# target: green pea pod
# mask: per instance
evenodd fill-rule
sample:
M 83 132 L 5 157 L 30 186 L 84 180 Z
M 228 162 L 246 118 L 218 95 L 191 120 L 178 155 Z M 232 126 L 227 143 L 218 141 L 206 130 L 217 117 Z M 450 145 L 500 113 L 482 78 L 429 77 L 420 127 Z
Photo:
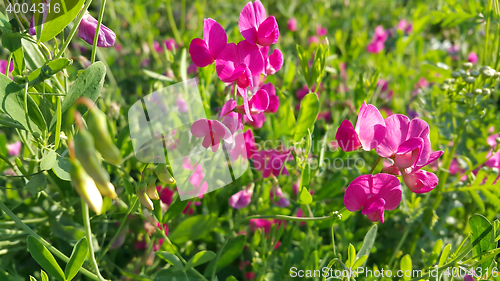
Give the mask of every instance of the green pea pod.
M 149 198 L 153 200 L 157 200 L 160 199 L 155 185 L 149 185 L 148 183 L 146 191 Z
M 75 161 L 70 161 L 71 165 L 70 173 L 71 181 L 75 189 L 82 199 L 86 202 L 90 209 L 94 211 L 99 216 L 102 212 L 103 204 L 103 200 L 101 195 L 94 181 L 85 171 L 82 167 L 78 160 L 73 160 Z
M 168 184 L 174 184 L 175 182 L 175 180 L 170 173 L 167 168 L 166 164 L 160 164 L 156 167 L 155 172 L 155 173 L 158 179 L 162 182 Z
M 146 182 L 140 182 L 136 194 L 138 197 L 141 204 L 150 210 L 154 210 L 154 208 L 153 204 L 151 200 L 146 193 L 147 187 L 147 186 Z
M 122 157 L 119 150 L 113 142 L 108 130 L 107 123 L 107 119 L 105 114 L 96 107 L 90 108 L 87 119 L 88 129 L 93 136 L 96 141 L 95 144 L 96 149 L 100 152 L 103 158 L 108 162 L 117 165 L 121 164 L 122 160 Z
M 95 182 L 97 187 L 103 196 L 113 199 L 117 197 L 114 187 L 110 182 L 108 173 L 101 165 L 94 148 L 94 140 L 91 134 L 84 128 L 80 128 L 80 130 L 74 137 L 75 151 L 75 155 L 85 170 Z

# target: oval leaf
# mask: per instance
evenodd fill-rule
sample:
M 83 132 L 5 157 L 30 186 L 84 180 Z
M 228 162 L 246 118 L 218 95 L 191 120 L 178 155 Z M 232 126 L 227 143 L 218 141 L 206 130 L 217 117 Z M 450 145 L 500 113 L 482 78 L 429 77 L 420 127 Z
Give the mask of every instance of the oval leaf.
M 199 265 L 210 261 L 215 258 L 216 254 L 214 252 L 210 251 L 201 251 L 196 254 L 187 262 L 186 269 L 189 269 L 195 267 Z
M 308 93 L 304 98 L 301 103 L 295 132 L 294 137 L 294 141 L 298 142 L 308 133 L 308 129 L 313 126 L 317 119 L 319 112 L 320 105 L 319 100 L 317 95 L 313 93 Z
M 204 276 L 211 276 L 215 266 L 217 271 L 219 271 L 228 265 L 236 259 L 242 252 L 245 245 L 246 239 L 246 235 L 238 235 L 238 236 L 230 240 L 229 241 L 223 250 L 216 266 L 215 261 L 215 259 L 210 262 L 205 271 Z
M 166 251 L 159 251 L 161 252 L 156 252 L 156 255 L 174 266 L 178 268 L 183 269 L 184 267 L 182 263 L 178 257 L 171 253 Z
M 28 236 L 27 241 L 28 249 L 31 255 L 40 266 L 52 276 L 58 280 L 64 281 L 65 277 L 64 273 L 58 264 L 53 256 L 37 239 L 32 236 Z
M 67 264 L 65 268 L 65 275 L 67 280 L 72 280 L 76 275 L 82 266 L 86 258 L 88 251 L 88 242 L 86 237 L 81 238 L 74 247 L 70 259 Z

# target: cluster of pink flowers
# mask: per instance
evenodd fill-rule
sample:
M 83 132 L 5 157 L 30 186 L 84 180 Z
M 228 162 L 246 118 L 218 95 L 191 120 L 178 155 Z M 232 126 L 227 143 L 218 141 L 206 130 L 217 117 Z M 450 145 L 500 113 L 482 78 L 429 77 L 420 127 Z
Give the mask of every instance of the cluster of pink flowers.
M 404 20 L 400 20 L 396 26 L 389 30 L 385 30 L 382 25 L 376 26 L 373 37 L 371 41 L 367 47 L 367 51 L 370 53 L 380 53 L 384 49 L 386 40 L 391 36 L 395 34 L 397 30 L 401 30 L 406 36 L 413 31 L 413 27 L 411 23 L 403 19 Z
M 230 100 L 225 104 L 221 114 L 222 122 L 204 119 L 197 120 L 190 129 L 194 136 L 204 138 L 203 144 L 205 148 L 211 147 L 214 152 L 218 149 L 221 137 L 228 143 L 232 142 L 230 136 L 242 127 L 243 120 L 255 127 L 261 127 L 265 119 L 264 112 L 276 112 L 279 105 L 279 99 L 276 95 L 274 87 L 271 83 L 264 84 L 263 80 L 269 75 L 273 74 L 280 70 L 283 64 L 283 53 L 278 49 L 270 50 L 270 46 L 277 42 L 279 35 L 278 25 L 274 16 L 267 17 L 265 9 L 261 1 L 250 2 L 241 10 L 238 26 L 244 40 L 237 43 L 227 43 L 227 36 L 225 31 L 219 23 L 212 19 L 205 19 L 204 26 L 203 39 L 196 38 L 191 41 L 189 50 L 193 63 L 198 67 L 205 67 L 215 62 L 217 74 L 220 80 L 237 88 L 237 92 L 243 99 L 243 105 L 238 106 L 235 100 Z M 245 118 L 241 118 L 238 113 L 243 114 Z
M 391 164 L 384 168 L 381 173 L 374 175 L 363 175 L 353 180 L 347 188 L 344 199 L 345 207 L 351 211 L 357 211 L 361 209 L 363 214 L 368 216 L 370 220 L 384 222 L 384 210 L 394 210 L 399 204 L 401 200 L 401 185 L 396 176 L 401 176 L 407 187 L 414 193 L 426 193 L 437 187 L 438 179 L 435 174 L 421 169 L 425 166 L 434 162 L 442 155 L 442 151 L 432 152 L 431 149 L 429 124 L 420 119 L 410 120 L 407 116 L 400 114 L 394 114 L 384 119 L 379 111 L 375 106 L 364 103 L 359 112 L 355 128 L 349 120 L 344 120 L 336 134 L 336 140 L 341 149 L 347 152 L 361 149 L 367 151 L 375 149 L 379 156 L 387 159 Z

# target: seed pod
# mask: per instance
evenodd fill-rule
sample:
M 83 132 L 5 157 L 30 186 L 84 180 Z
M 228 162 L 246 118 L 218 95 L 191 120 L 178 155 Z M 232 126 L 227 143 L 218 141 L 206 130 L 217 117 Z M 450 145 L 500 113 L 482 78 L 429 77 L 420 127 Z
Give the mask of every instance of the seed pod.
M 485 95 L 489 95 L 490 93 L 490 89 L 486 88 L 482 89 L 482 94 Z
M 469 62 L 466 62 L 462 64 L 462 69 L 466 70 L 472 68 L 473 64 Z
M 470 76 L 477 77 L 480 75 L 480 72 L 476 70 L 472 70 L 470 74 L 472 75 Z
M 482 94 L 482 90 L 480 89 L 474 89 L 473 93 L 474 95 L 478 95 Z
M 153 200 L 158 200 L 160 198 L 156 188 L 156 186 L 147 186 L 147 190 L 146 191 L 149 198 Z
M 168 184 L 173 184 L 175 183 L 175 179 L 173 178 L 169 172 L 167 167 L 166 164 L 160 164 L 156 167 L 155 172 L 155 173 L 158 179 L 162 182 Z
M 146 182 L 140 182 L 136 194 L 138 197 L 142 205 L 149 209 L 149 210 L 153 210 L 154 208 L 153 204 L 151 200 L 146 193 L 147 186 Z
M 103 195 L 112 199 L 117 197 L 114 187 L 110 182 L 108 173 L 101 165 L 96 153 L 94 146 L 94 140 L 91 134 L 84 128 L 80 128 L 79 132 L 74 136 L 75 152 L 75 156 L 80 162 L 83 167 L 88 174 L 95 182 L 97 187 L 101 193 Z
M 451 77 L 456 78 L 460 77 L 461 76 L 459 72 L 452 72 L 451 75 Z
M 94 211 L 99 216 L 102 212 L 103 204 L 103 200 L 101 195 L 94 181 L 85 171 L 82 167 L 78 160 L 71 160 L 71 167 L 70 171 L 71 181 L 75 189 L 82 199 L 86 202 L 90 209 Z
M 113 164 L 118 165 L 122 162 L 122 158 L 119 150 L 113 142 L 109 133 L 107 125 L 107 120 L 106 115 L 95 106 L 90 108 L 87 119 L 88 129 L 93 136 L 95 141 L 95 145 L 96 149 L 100 152 L 103 158 L 108 162 Z
M 465 77 L 465 82 L 469 84 L 473 84 L 475 82 L 475 78 L 473 77 L 467 77 L 466 79 Z

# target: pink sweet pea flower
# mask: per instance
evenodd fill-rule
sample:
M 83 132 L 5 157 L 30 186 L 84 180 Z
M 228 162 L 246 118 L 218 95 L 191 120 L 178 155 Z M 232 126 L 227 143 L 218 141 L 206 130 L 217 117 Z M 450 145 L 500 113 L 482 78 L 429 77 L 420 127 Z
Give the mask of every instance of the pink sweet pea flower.
M 405 35 L 406 34 L 409 34 L 412 30 L 412 24 L 407 21 L 403 19 L 398 22 L 397 29 L 403 31 Z
M 263 74 L 266 75 L 272 75 L 274 74 L 282 68 L 284 61 L 283 55 L 281 51 L 279 49 L 275 49 L 270 56 L 269 54 L 268 56 L 269 48 L 270 47 L 261 47 L 260 50 L 262 54 L 264 61 L 264 67 Z
M 191 127 L 191 131 L 192 135 L 199 138 L 203 138 L 202 146 L 207 149 L 211 147 L 214 153 L 218 150 L 221 138 L 228 143 L 232 143 L 233 141 L 232 134 L 226 126 L 220 122 L 216 120 L 210 120 L 202 118 L 194 122 Z
M 422 193 L 426 193 L 434 189 L 437 185 L 439 181 L 437 177 L 434 173 L 428 172 L 420 169 L 425 166 L 432 163 L 438 159 L 443 153 L 442 151 L 438 151 L 431 154 L 427 162 L 423 165 L 417 165 L 414 169 L 410 168 L 405 170 L 401 170 L 403 177 L 404 182 L 411 191 L 418 194 Z
M 379 97 L 384 100 L 389 101 L 391 98 L 392 100 L 393 92 L 393 91 L 389 89 L 389 83 L 387 80 L 379 79 L 377 82 L 377 88 L 380 89 L 380 93 Z
M 256 1 L 247 3 L 240 14 L 238 25 L 240 31 L 243 37 L 250 43 L 254 45 L 258 44 L 262 46 L 269 46 L 277 42 L 279 35 L 278 25 L 274 16 L 266 17 L 266 12 L 264 7 L 261 2 L 258 0 Z
M 367 216 L 373 223 L 379 221 L 384 224 L 384 210 L 395 210 L 400 204 L 402 196 L 402 192 L 401 185 L 396 176 L 388 174 L 380 173 L 373 175 L 369 174 L 360 176 L 352 181 L 347 188 L 344 197 L 344 204 L 349 211 L 354 212 L 362 209 L 362 214 Z
M 316 32 L 317 36 L 321 37 L 326 35 L 327 33 L 327 28 L 322 27 L 319 23 L 316 27 Z
M 36 34 L 36 29 L 34 21 L 35 21 L 35 16 L 33 15 L 30 21 L 29 33 L 31 36 L 35 36 Z
M 287 26 L 290 31 L 295 32 L 297 29 L 297 20 L 294 18 L 290 18 L 287 22 Z
M 386 136 L 386 124 L 379 110 L 374 105 L 367 105 L 365 101 L 359 110 L 358 119 L 356 124 L 356 128 L 354 128 L 351 122 L 347 119 L 343 121 L 336 134 L 336 140 L 343 151 L 348 152 L 362 148 L 367 151 L 369 151 L 376 147 Z
M 279 103 L 279 98 L 276 94 L 276 91 L 274 85 L 271 83 L 266 83 L 261 86 L 260 89 L 264 90 L 268 93 L 269 97 L 269 105 L 265 111 L 263 112 L 270 113 L 276 113 L 277 109 L 278 111 Z
M 418 165 L 423 166 L 427 164 L 431 153 L 431 148 L 429 132 L 430 132 L 428 124 L 424 121 L 420 119 L 416 119 L 410 120 L 407 116 L 399 114 L 394 114 L 384 119 L 387 131 L 384 139 L 381 141 L 376 149 L 378 154 L 383 157 L 394 159 L 395 163 L 399 168 L 404 169 Z
M 187 72 L 189 75 L 193 75 L 197 73 L 198 69 L 198 67 L 193 63 L 191 63 L 187 70 Z
M 22 143 L 21 141 L 17 141 L 11 144 L 7 144 L 8 155 L 15 156 L 19 155 L 20 152 L 22 147 Z
M 289 200 L 286 198 L 285 198 L 283 193 L 280 187 L 279 186 L 275 186 L 277 187 L 272 188 L 270 192 L 270 198 L 273 203 L 278 206 L 282 208 L 285 208 L 289 206 L 290 204 Z
M 253 188 L 249 187 L 242 190 L 231 196 L 229 200 L 229 204 L 232 208 L 237 209 L 241 209 L 249 205 L 251 201 L 251 198 L 253 194 Z
M 367 51 L 370 53 L 375 53 L 375 54 L 379 53 L 384 49 L 385 43 L 386 42 L 380 41 L 372 41 L 367 47 Z
M 230 155 L 233 160 L 237 160 L 238 159 L 240 155 L 242 155 L 244 159 L 250 159 L 256 150 L 254 136 L 252 130 L 247 130 L 243 135 L 244 139 L 244 143 L 242 142 L 238 142 L 236 143 L 237 145 L 234 149 L 230 151 Z
M 78 28 L 78 36 L 89 44 L 93 46 L 94 38 L 97 28 L 97 20 L 93 17 L 87 12 L 86 12 L 83 17 Z M 114 46 L 116 40 L 116 36 L 114 32 L 103 24 L 101 24 L 98 36 L 97 43 L 97 47 L 110 47 Z
M 162 42 L 165 46 L 166 45 L 167 50 L 171 51 L 172 50 L 178 48 L 178 46 L 175 40 L 176 39 L 170 38 L 165 40 Z
M 0 73 L 7 75 L 7 67 L 8 61 L 6 60 L 0 60 Z M 13 71 L 14 67 L 14 63 L 12 61 L 9 67 L 9 73 L 11 73 Z
M 209 18 L 204 20 L 204 25 L 203 40 L 198 38 L 193 39 L 190 44 L 189 51 L 192 60 L 195 65 L 199 67 L 205 67 L 213 63 L 220 55 L 226 46 L 227 42 L 227 36 L 225 31 L 219 23 L 214 20 Z
M 253 115 L 253 120 L 251 120 L 245 115 L 243 118 L 244 122 L 249 125 L 256 129 L 261 128 L 266 120 L 266 118 L 264 114 L 262 113 L 258 113 L 260 114 Z
M 319 38 L 316 36 L 310 36 L 307 41 L 308 46 L 312 44 L 319 43 Z
M 239 130 L 242 130 L 243 128 L 242 120 L 242 116 L 238 114 L 238 113 L 234 111 L 237 108 L 236 103 L 234 100 L 230 99 L 224 105 L 222 109 L 220 114 L 220 118 L 222 118 L 222 122 L 229 130 L 233 135 Z
M 249 112 L 245 112 L 244 105 L 238 106 L 236 106 L 235 111 L 241 113 L 245 113 L 248 115 L 256 115 L 261 113 L 268 109 L 270 101 L 269 95 L 267 91 L 263 89 L 259 89 L 250 99 L 248 102 Z M 243 91 L 243 90 L 239 88 L 238 91 Z
M 307 86 L 308 85 L 304 85 L 302 88 L 297 91 L 296 96 L 299 101 L 303 99 L 309 92 L 309 90 Z
M 184 99 L 180 94 L 176 100 L 176 104 L 178 108 L 178 111 L 182 113 L 187 113 L 189 108 L 185 99 Z
M 260 150 L 262 151 L 255 152 L 252 157 L 256 170 L 263 172 L 263 178 L 268 178 L 271 174 L 275 176 L 279 176 L 280 172 L 285 175 L 289 175 L 288 171 L 285 165 L 288 159 L 292 158 L 289 152 L 290 151 L 267 150 Z
M 380 25 L 376 27 L 374 32 L 374 36 L 371 42 L 367 47 L 367 51 L 371 53 L 377 53 L 381 52 L 384 48 L 385 44 L 386 39 L 387 40 L 389 32 L 385 31 L 384 28 Z
M 460 50 L 460 47 L 457 45 L 453 45 L 449 47 L 447 51 L 448 51 L 448 55 L 454 60 L 458 60 L 458 54 Z
M 265 233 L 269 233 L 274 222 L 266 219 L 250 219 L 250 228 L 252 231 L 256 231 L 258 229 L 263 229 Z
M 478 60 L 478 55 L 474 52 L 471 51 L 468 55 L 468 62 L 470 62 L 474 64 L 476 64 Z
M 187 205 L 183 211 L 182 213 L 185 214 L 192 215 L 194 212 L 194 207 L 192 206 L 197 206 L 201 205 L 201 202 L 197 201 L 193 202 L 194 201 L 189 201 Z
M 169 206 L 172 204 L 173 194 L 174 196 L 174 191 L 167 187 L 161 188 L 163 187 L 159 185 L 158 187 L 157 185 L 157 190 L 159 194 L 160 200 L 165 204 Z

